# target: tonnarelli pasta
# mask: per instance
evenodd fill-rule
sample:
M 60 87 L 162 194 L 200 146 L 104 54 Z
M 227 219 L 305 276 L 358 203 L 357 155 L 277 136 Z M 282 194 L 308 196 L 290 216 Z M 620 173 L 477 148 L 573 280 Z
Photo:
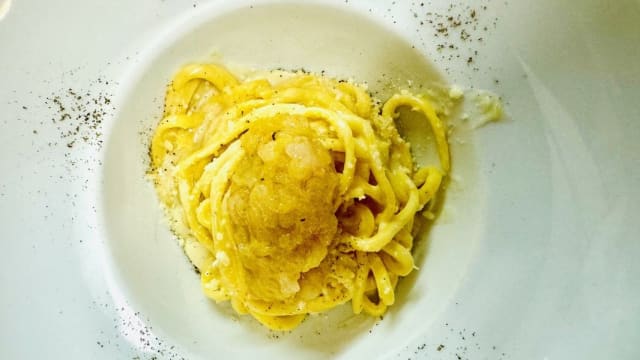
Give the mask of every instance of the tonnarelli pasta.
M 450 166 L 449 150 L 444 126 L 427 98 L 404 92 L 394 95 L 382 105 L 372 99 L 363 86 L 305 73 L 275 72 L 242 80 L 221 66 L 212 64 L 193 64 L 180 69 L 167 89 L 164 114 L 153 135 L 150 152 L 152 167 L 150 172 L 160 199 L 167 209 L 174 229 L 181 239 L 185 252 L 200 272 L 204 294 L 217 301 L 229 301 L 238 313 L 251 315 L 269 328 L 283 330 L 294 328 L 309 314 L 321 312 L 350 301 L 354 313 L 364 312 L 376 316 L 383 314 L 394 302 L 397 280 L 414 270 L 412 230 L 416 213 L 428 211 Z M 400 136 L 393 122 L 402 106 L 425 115 L 433 131 L 440 164 L 416 169 L 408 144 Z

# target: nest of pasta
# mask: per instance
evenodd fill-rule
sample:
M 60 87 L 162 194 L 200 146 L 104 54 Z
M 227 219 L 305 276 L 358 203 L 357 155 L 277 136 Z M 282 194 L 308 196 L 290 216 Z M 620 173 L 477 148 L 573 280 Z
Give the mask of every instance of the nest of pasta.
M 449 167 L 449 153 L 444 126 L 426 97 L 403 92 L 393 96 L 382 105 L 371 97 L 363 86 L 322 76 L 303 73 L 274 72 L 241 80 L 220 65 L 196 64 L 181 68 L 167 89 L 164 115 L 153 136 L 151 147 L 152 176 L 159 198 L 168 211 L 173 229 L 178 235 L 186 253 L 200 272 L 204 293 L 217 302 L 228 301 L 238 313 L 251 315 L 269 328 L 283 330 L 294 328 L 309 314 L 322 312 L 350 301 L 354 313 L 364 312 L 375 316 L 382 315 L 395 300 L 396 282 L 415 268 L 412 254 L 415 214 L 429 210 Z M 423 113 L 431 126 L 440 161 L 437 166 L 416 168 L 409 146 L 400 136 L 394 122 L 400 106 Z

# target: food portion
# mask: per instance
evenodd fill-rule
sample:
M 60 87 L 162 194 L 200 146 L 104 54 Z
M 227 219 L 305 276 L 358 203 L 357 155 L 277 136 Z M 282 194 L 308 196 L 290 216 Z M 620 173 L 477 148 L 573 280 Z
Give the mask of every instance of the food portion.
M 318 75 L 277 71 L 239 76 L 215 64 L 195 64 L 182 67 L 167 88 L 163 118 L 154 132 L 150 152 L 152 166 L 150 172 L 159 197 L 167 210 L 172 227 L 188 256 L 200 273 L 204 293 L 217 302 L 228 301 L 239 314 L 249 314 L 271 329 L 285 330 L 294 328 L 309 314 L 322 312 L 349 301 L 354 312 L 380 316 L 394 303 L 396 282 L 415 268 L 412 253 L 415 215 L 421 213 L 432 219 L 431 207 L 451 164 L 445 128 L 427 97 L 404 92 L 394 95 L 383 104 L 371 97 L 363 86 Z M 432 128 L 440 164 L 418 168 L 412 157 L 409 144 L 401 138 L 394 121 L 402 107 L 421 113 Z

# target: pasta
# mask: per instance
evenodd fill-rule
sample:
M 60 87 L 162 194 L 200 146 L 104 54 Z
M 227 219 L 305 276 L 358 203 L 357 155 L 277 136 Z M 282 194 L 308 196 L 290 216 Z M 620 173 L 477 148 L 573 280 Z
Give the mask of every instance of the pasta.
M 167 89 L 163 117 L 154 132 L 150 147 L 151 167 L 150 173 L 161 201 L 168 210 L 173 229 L 181 239 L 185 252 L 200 272 L 203 292 L 217 302 L 229 301 L 237 313 L 249 314 L 270 329 L 285 330 L 294 328 L 309 314 L 322 312 L 349 301 L 354 312 L 380 316 L 395 302 L 395 287 L 399 278 L 408 275 L 415 267 L 412 252 L 415 214 L 422 212 L 428 216 L 450 163 L 445 126 L 426 97 L 404 92 L 394 95 L 382 105 L 371 97 L 363 86 L 318 75 L 278 71 L 242 80 L 221 66 L 213 64 L 192 64 L 180 69 Z M 432 129 L 440 164 L 416 169 L 409 145 L 400 137 L 394 122 L 401 106 L 424 114 Z

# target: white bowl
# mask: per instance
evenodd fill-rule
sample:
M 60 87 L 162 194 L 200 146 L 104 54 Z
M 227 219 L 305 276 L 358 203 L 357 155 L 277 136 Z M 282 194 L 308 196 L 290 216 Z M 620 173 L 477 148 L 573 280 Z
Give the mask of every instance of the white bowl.
M 302 358 L 637 359 L 640 316 L 638 214 L 640 210 L 640 106 L 637 100 L 640 89 L 640 4 L 633 0 L 604 4 L 596 0 L 577 2 L 502 2 L 489 0 L 464 2 L 300 1 L 127 1 L 95 2 L 71 0 L 62 7 L 14 1 L 0 20 L 0 122 L 0 215 L 1 241 L 0 358 L 198 358 L 226 357 Z M 502 95 L 509 116 L 504 121 L 452 136 L 453 178 L 441 216 L 419 242 L 415 252 L 420 269 L 400 283 L 398 301 L 381 321 L 351 314 L 348 306 L 309 319 L 293 332 L 277 333 L 265 330 L 249 317 L 235 315 L 227 305 L 215 305 L 202 294 L 198 277 L 167 228 L 151 185 L 146 179 L 148 138 L 161 114 L 165 85 L 179 66 L 189 62 L 211 60 L 260 68 L 303 68 L 366 82 L 383 97 L 394 85 L 452 83 L 472 89 L 487 89 Z M 104 110 L 95 129 L 79 121 L 92 109 Z M 57 97 L 66 108 L 62 111 L 54 101 Z
M 150 132 L 160 119 L 165 87 L 173 73 L 182 65 L 197 61 L 217 61 L 261 69 L 304 69 L 333 76 L 367 82 L 372 90 L 382 96 L 392 91 L 390 83 L 405 87 L 408 80 L 426 87 L 443 81 L 431 63 L 404 38 L 382 23 L 357 12 L 333 5 L 278 3 L 247 6 L 243 3 L 225 7 L 213 6 L 178 21 L 140 56 L 141 62 L 124 78 L 119 109 L 106 146 L 102 208 L 105 218 L 106 238 L 110 249 L 109 266 L 117 276 L 117 286 L 123 290 L 131 304 L 151 319 L 156 330 L 204 358 L 207 354 L 279 357 L 284 353 L 306 358 L 341 354 L 345 356 L 374 356 L 393 348 L 415 335 L 415 329 L 428 325 L 438 317 L 459 284 L 483 227 L 485 199 L 480 195 L 486 181 L 478 176 L 471 144 L 454 144 L 453 155 L 458 161 L 454 175 L 474 184 L 463 191 L 453 189 L 447 200 L 447 208 L 464 208 L 464 212 L 455 213 L 429 232 L 432 241 L 424 235 L 415 248 L 420 270 L 401 282 L 399 299 L 382 321 L 352 314 L 348 305 L 326 314 L 312 316 L 295 331 L 278 334 L 280 346 L 274 346 L 268 331 L 249 316 L 237 317 L 227 304 L 218 307 L 205 297 L 200 288 L 199 278 L 170 233 L 151 184 L 145 177 Z M 379 338 L 366 335 L 377 326 L 377 331 L 391 335 Z M 423 123 L 423 134 L 429 127 Z

